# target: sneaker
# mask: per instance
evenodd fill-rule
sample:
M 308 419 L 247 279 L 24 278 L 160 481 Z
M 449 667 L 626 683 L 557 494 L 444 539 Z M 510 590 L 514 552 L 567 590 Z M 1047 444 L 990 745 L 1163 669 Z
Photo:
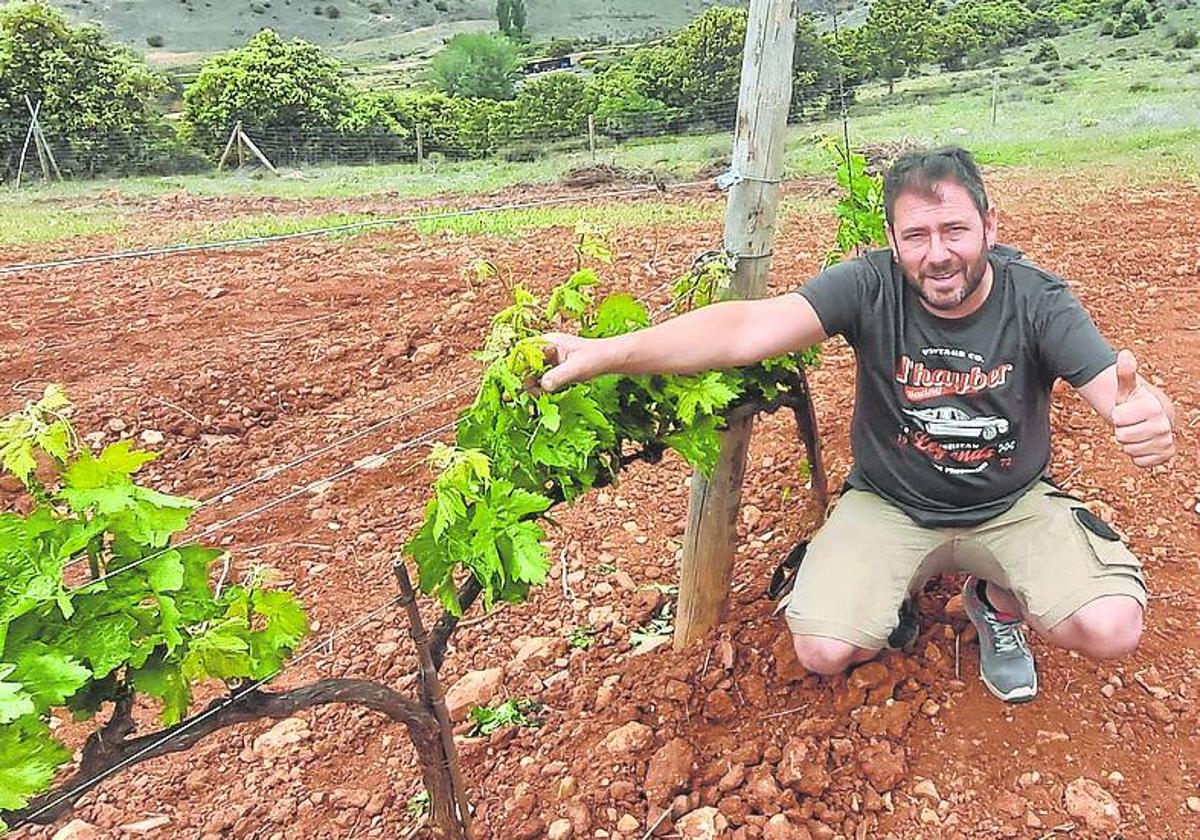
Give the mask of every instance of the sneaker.
M 978 632 L 980 648 L 980 676 L 987 688 L 999 699 L 1012 703 L 1029 702 L 1037 696 L 1038 682 L 1035 662 L 1022 631 L 1020 617 L 999 613 L 982 600 L 978 592 L 979 578 L 970 575 L 964 584 L 963 597 L 965 611 Z

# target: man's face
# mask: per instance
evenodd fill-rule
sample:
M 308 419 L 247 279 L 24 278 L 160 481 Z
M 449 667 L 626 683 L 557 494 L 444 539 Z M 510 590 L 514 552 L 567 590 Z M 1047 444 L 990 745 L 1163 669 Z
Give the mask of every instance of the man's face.
M 945 317 L 962 317 L 976 310 L 986 298 L 990 287 L 990 265 L 986 257 L 996 238 L 996 216 L 991 207 L 982 217 L 966 189 L 953 181 L 936 184 L 933 196 L 907 190 L 898 196 L 894 204 L 893 222 L 888 231 L 889 243 L 907 281 L 929 309 Z

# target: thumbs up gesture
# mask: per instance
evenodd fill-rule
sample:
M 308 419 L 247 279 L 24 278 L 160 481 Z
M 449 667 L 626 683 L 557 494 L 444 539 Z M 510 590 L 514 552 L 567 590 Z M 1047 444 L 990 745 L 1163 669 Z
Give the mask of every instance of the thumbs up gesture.
M 1116 364 L 1117 389 L 1111 419 L 1118 443 L 1138 467 L 1149 467 L 1164 463 L 1176 454 L 1170 413 L 1163 397 L 1152 387 L 1137 376 L 1138 362 L 1133 353 L 1126 349 L 1119 352 Z

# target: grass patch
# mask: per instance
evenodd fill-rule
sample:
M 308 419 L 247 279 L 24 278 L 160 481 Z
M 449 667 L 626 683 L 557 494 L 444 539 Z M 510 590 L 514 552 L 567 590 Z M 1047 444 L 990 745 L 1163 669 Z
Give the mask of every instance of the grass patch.
M 534 230 L 561 227 L 572 228 L 582 222 L 613 230 L 621 230 L 663 224 L 686 224 L 723 218 L 724 209 L 718 201 L 708 204 L 666 204 L 634 201 L 594 205 L 562 206 L 498 211 L 475 215 L 419 222 L 414 225 L 422 235 L 448 234 L 458 236 L 473 236 L 486 235 L 513 237 Z
M 183 235 L 176 235 L 185 242 L 204 243 L 227 240 L 286 235 L 367 221 L 377 217 L 363 214 L 332 213 L 316 216 L 283 216 L 267 214 L 257 214 L 233 217 L 216 222 L 195 223 L 187 226 Z M 349 231 L 331 236 L 338 238 L 356 235 L 359 231 Z
M 48 206 L 44 203 L 23 204 L 15 202 L 0 202 L 0 246 L 12 246 L 53 242 L 77 237 L 118 233 L 125 227 L 126 219 L 116 210 L 100 208 L 79 209 Z

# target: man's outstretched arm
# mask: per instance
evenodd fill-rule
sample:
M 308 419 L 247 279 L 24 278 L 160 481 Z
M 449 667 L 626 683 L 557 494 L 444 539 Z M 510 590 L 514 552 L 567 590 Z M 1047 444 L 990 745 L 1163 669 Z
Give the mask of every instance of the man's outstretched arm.
M 753 364 L 761 360 L 811 347 L 827 337 L 812 304 L 798 293 L 747 301 L 731 301 L 711 305 L 648 328 L 614 338 L 590 339 L 559 333 L 546 334 L 548 360 L 555 366 L 543 376 L 540 385 L 547 392 L 603 374 L 615 373 L 629 375 L 661 373 L 687 374 Z
M 1115 364 L 1103 371 L 1077 390 L 1099 415 L 1112 424 L 1117 441 L 1137 466 L 1149 467 L 1168 462 L 1176 452 L 1173 431 L 1175 424 L 1175 409 L 1170 399 L 1160 390 L 1147 382 L 1137 374 L 1137 361 L 1131 351 L 1122 349 Z

